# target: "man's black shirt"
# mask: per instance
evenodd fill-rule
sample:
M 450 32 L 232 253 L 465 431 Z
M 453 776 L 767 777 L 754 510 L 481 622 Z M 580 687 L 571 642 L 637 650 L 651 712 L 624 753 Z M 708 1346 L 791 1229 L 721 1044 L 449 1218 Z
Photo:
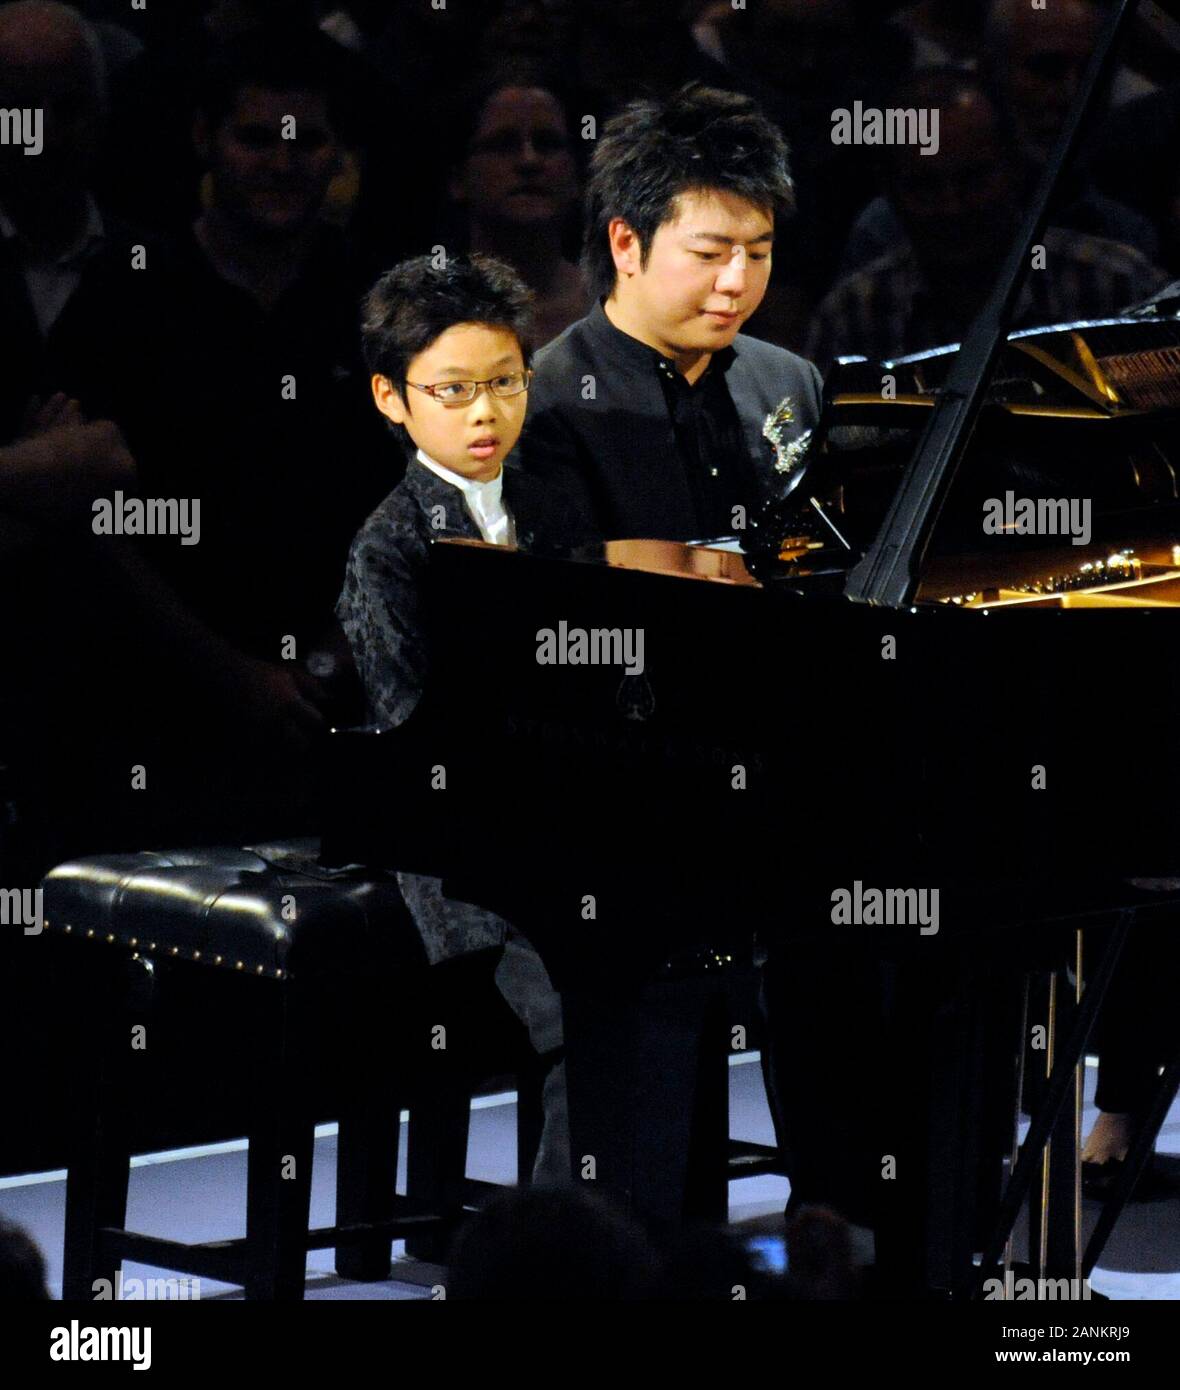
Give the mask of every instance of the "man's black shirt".
M 742 443 L 737 413 L 725 384 L 725 370 L 733 358 L 732 348 L 715 355 L 697 384 L 691 386 L 682 374 L 661 361 L 660 374 L 673 423 L 679 453 L 699 519 L 699 535 L 702 540 L 732 534 L 734 527 L 734 508 L 740 505 L 749 514 L 757 504 L 756 483 Z
M 674 360 L 623 332 L 606 319 L 615 359 L 610 365 L 611 374 L 634 374 L 637 378 L 655 373 L 660 382 L 674 433 L 677 453 L 697 519 L 696 539 L 716 538 L 734 533 L 734 507 L 741 505 L 748 513 L 757 502 L 757 485 L 741 437 L 740 423 L 724 377 L 736 354 L 730 346 L 714 354 L 703 375 L 692 385 L 676 367 Z
M 733 508 L 744 505 L 747 517 L 779 493 L 784 481 L 762 431 L 767 415 L 788 400 L 793 417 L 783 441 L 792 442 L 817 423 L 822 383 L 813 365 L 778 347 L 743 335 L 715 354 L 698 383 L 690 386 L 667 357 L 613 326 L 600 303 L 539 353 L 520 453 L 525 469 L 555 480 L 578 501 L 583 517 L 600 539 L 700 540 L 743 531 Z

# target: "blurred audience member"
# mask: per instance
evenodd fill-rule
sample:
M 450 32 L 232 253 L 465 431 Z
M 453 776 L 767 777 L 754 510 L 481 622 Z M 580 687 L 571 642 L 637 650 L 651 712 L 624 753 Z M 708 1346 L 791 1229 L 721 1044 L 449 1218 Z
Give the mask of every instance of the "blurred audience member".
M 291 36 L 315 31 L 313 0 L 217 0 L 213 3 L 189 2 L 178 9 L 170 7 L 166 17 L 136 11 L 127 21 L 146 35 L 143 52 L 113 78 L 111 97 L 111 158 L 103 173 L 103 185 L 113 205 L 132 221 L 171 235 L 188 226 L 202 205 L 201 164 L 191 140 L 192 111 L 201 77 L 215 54 L 254 35 L 265 32 L 280 47 Z M 350 214 L 372 133 L 402 122 L 402 108 L 387 98 L 376 74 L 348 48 L 322 35 L 328 62 L 335 58 L 336 123 L 346 160 L 330 198 L 345 205 L 340 217 L 342 224 Z
M 581 84 L 589 98 L 587 110 L 595 115 L 599 125 L 629 101 L 645 96 L 669 95 L 691 80 L 699 80 L 714 88 L 734 85 L 731 77 L 699 48 L 682 14 L 682 0 L 599 0 L 593 5 L 579 6 L 574 64 Z
M 108 77 L 120 71 L 144 51 L 146 37 L 141 33 L 131 6 L 123 0 L 81 0 L 78 7 L 92 26 L 102 54 Z
M 883 158 L 887 195 L 907 236 L 906 244 L 838 282 L 820 306 L 813 322 L 806 354 L 825 370 L 836 355 L 863 354 L 880 360 L 959 341 L 991 289 L 1002 256 L 1016 232 L 1022 210 L 1020 173 L 1009 158 L 1010 142 L 1002 116 L 986 88 L 968 74 L 936 71 L 914 77 L 895 92 L 892 106 L 940 109 L 939 152 L 927 157 L 916 144 L 885 146 Z M 1029 270 L 1011 322 L 1015 328 L 1111 314 L 1159 289 L 1166 277 L 1139 253 L 1119 243 L 1056 227 L 1045 233 L 1045 268 Z
M 0 646 L 22 653 L 26 676 L 0 689 L 0 763 L 8 763 L 17 789 L 10 816 L 28 876 L 35 879 L 69 854 L 142 846 L 157 838 L 270 834 L 287 817 L 302 827 L 309 802 L 305 761 L 334 688 L 312 678 L 294 662 L 264 661 L 243 652 L 202 621 L 161 576 L 155 560 L 176 539 L 93 534 L 95 499 L 140 495 L 137 467 L 118 428 L 108 420 L 86 421 L 77 402 L 58 394 L 27 411 L 25 434 L 0 449 L 0 593 L 21 587 L 23 602 L 0 607 Z M 131 790 L 126 769 L 139 762 L 152 771 L 145 790 Z
M 193 125 L 195 144 L 209 173 L 209 204 L 184 238 L 149 246 L 142 267 L 120 256 L 103 265 L 60 321 L 49 346 L 60 384 L 91 414 L 116 420 L 127 435 L 147 494 L 202 500 L 201 544 L 168 548 L 169 578 L 207 622 L 259 657 L 275 661 L 293 638 L 302 658 L 329 627 L 349 542 L 366 515 L 391 486 L 381 431 L 370 426 L 355 320 L 365 272 L 350 263 L 348 243 L 318 216 L 340 157 L 331 64 L 323 60 L 329 39 L 279 41 L 269 34 L 236 44 L 208 67 Z
M 852 1233 L 847 1221 L 829 1207 L 814 1206 L 803 1208 L 789 1222 L 786 1235 L 791 1280 L 800 1298 L 827 1301 L 852 1299 L 861 1292 L 854 1260 Z
M 691 27 L 691 33 L 698 47 L 712 61 L 726 66 L 726 57 L 723 32 L 731 16 L 737 13 L 729 0 L 697 0 L 686 8 L 685 16 Z
M 7 312 L 0 358 L 0 439 L 13 436 L 20 425 L 19 413 L 39 385 L 46 337 L 100 251 L 109 246 L 128 247 L 128 231 L 99 206 L 89 186 L 104 136 L 107 97 L 104 61 L 97 33 L 77 10 L 53 0 L 20 0 L 0 7 L 0 108 L 43 110 L 42 150 L 30 158 L 22 144 L 0 144 L 0 298 Z
M 1033 11 L 1021 0 L 994 0 L 988 24 L 988 43 L 982 67 L 986 79 L 1002 106 L 1013 153 L 1004 155 L 1019 172 L 1021 205 L 1030 200 L 1076 95 L 1102 24 L 1102 12 L 1089 0 L 1065 0 L 1050 11 Z M 1120 242 L 1137 250 L 1153 263 L 1161 260 L 1160 238 L 1150 219 L 1099 191 L 1088 175 L 1084 162 L 1077 161 L 1067 172 L 1051 214 L 1053 225 Z M 861 213 L 850 234 L 841 266 L 843 276 L 860 269 L 878 257 L 900 249 L 906 236 L 889 201 L 879 197 Z
M 0 1301 L 6 1303 L 48 1300 L 50 1296 L 47 1286 L 45 1260 L 34 1241 L 20 1228 L 0 1218 Z
M 786 1232 L 701 1225 L 681 1227 L 653 1236 L 614 1205 L 584 1189 L 535 1187 L 501 1193 L 462 1227 L 454 1245 L 445 1286 L 448 1300 L 561 1301 L 750 1301 L 845 1300 L 860 1298 L 869 1290 L 854 1265 L 848 1224 L 828 1208 L 809 1208 L 794 1218 Z
M 576 25 L 574 0 L 500 0 L 483 31 L 482 44 L 485 53 L 498 59 L 502 56 L 546 65 L 550 71 L 568 71 L 572 58 Z
M 664 1269 L 658 1297 L 666 1301 L 784 1301 L 806 1296 L 786 1272 L 787 1248 L 780 1229 L 773 1234 L 750 1232 L 738 1227 L 688 1226 L 666 1234 L 661 1249 Z
M 462 152 L 449 179 L 452 203 L 461 220 L 456 249 L 490 254 L 511 263 L 535 292 L 535 346 L 540 347 L 585 313 L 590 301 L 577 261 L 577 224 L 580 205 L 580 184 L 574 113 L 552 80 L 523 67 L 486 79 L 459 111 L 451 146 Z
M 985 35 L 985 69 L 1000 88 L 1009 83 L 1012 91 L 1004 93 L 1027 138 L 1041 138 L 1040 159 L 1046 158 L 1107 21 L 1108 7 L 1100 0 L 1058 0 L 1041 10 L 1017 0 L 992 0 Z M 1117 68 L 1105 97 L 1108 104 L 1118 105 L 1147 93 L 1153 84 L 1123 64 Z
M 1019 153 L 1024 161 L 1040 166 L 1048 159 L 1083 77 L 1103 25 L 1104 11 L 1092 0 L 1061 0 L 1044 10 L 1034 10 L 1022 0 L 994 0 L 988 20 L 985 70 L 1009 113 Z
M 451 3 L 439 8 L 419 0 L 385 0 L 376 6 L 350 3 L 340 7 L 335 20 L 326 29 L 335 38 L 347 19 L 352 21 L 346 48 L 363 59 L 368 69 L 377 75 L 389 95 L 396 97 L 402 116 L 400 126 L 413 132 L 414 139 L 390 143 L 402 159 L 415 160 L 421 142 L 427 155 L 437 157 L 436 144 L 439 124 L 446 120 L 453 95 L 488 59 L 502 55 L 490 53 L 483 43 L 484 30 L 497 10 L 486 5 Z M 409 211 L 408 200 L 421 198 L 421 187 L 407 177 L 402 188 L 404 210 Z
M 203 23 L 217 45 L 226 45 L 246 36 L 260 27 L 269 26 L 281 21 L 306 26 L 313 22 L 319 6 L 317 0 L 205 0 Z
M 1092 163 L 1095 180 L 1107 194 L 1124 202 L 1152 220 L 1161 240 L 1161 262 L 1175 275 L 1180 273 L 1180 81 L 1115 110 L 1100 130 Z
M 499 1194 L 460 1230 L 452 1255 L 446 1287 L 448 1300 L 561 1301 L 636 1301 L 654 1298 L 659 1293 L 660 1256 L 641 1228 L 598 1197 L 576 1189 L 533 1188 Z
M 890 25 L 906 36 L 911 46 L 910 69 L 915 72 L 931 68 L 955 67 L 970 70 L 978 66 L 982 41 L 982 31 L 990 0 L 918 0 L 902 6 Z
M 51 524 L 74 525 L 81 521 L 89 531 L 93 518 L 93 500 L 117 489 L 135 490 L 137 470 L 121 433 L 110 420 L 86 421 L 77 402 L 57 393 L 44 403 L 33 401 L 27 413 L 26 429 L 20 438 L 0 448 L 0 509 L 9 514 L 17 514 Z

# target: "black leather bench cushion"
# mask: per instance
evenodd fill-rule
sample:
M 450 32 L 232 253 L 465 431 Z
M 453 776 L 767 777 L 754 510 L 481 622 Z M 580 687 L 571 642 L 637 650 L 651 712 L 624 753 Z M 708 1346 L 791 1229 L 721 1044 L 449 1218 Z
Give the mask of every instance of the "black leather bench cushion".
M 425 954 L 396 884 L 359 873 L 320 869 L 314 861 L 314 842 L 290 842 L 252 850 L 217 847 L 90 856 L 58 865 L 43 879 L 45 928 L 134 950 L 147 957 L 178 958 L 214 967 L 281 978 L 298 972 L 362 973 L 375 968 L 406 968 L 426 965 Z

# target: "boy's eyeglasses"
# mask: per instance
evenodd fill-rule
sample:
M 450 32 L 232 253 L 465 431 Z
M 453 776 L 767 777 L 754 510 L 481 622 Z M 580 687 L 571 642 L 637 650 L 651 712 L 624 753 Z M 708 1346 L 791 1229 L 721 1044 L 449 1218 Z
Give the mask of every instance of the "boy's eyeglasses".
M 443 404 L 466 404 L 474 399 L 480 387 L 488 386 L 493 396 L 503 398 L 515 396 L 527 390 L 534 373 L 531 369 L 526 371 L 500 375 L 483 381 L 455 381 L 430 385 L 425 385 L 407 381 L 406 384 L 431 396 Z

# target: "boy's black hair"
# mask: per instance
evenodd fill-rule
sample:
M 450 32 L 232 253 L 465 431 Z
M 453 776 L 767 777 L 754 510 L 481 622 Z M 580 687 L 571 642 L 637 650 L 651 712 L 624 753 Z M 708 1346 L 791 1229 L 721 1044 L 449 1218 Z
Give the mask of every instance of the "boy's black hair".
M 214 50 L 194 82 L 193 107 L 204 115 L 214 130 L 232 113 L 239 94 L 249 86 L 278 92 L 311 91 L 325 96 L 335 130 L 351 134 L 357 113 L 348 94 L 347 58 L 329 38 L 317 30 L 277 25 L 252 31 L 238 39 Z
M 431 254 L 405 260 L 382 275 L 363 300 L 361 325 L 362 347 L 368 373 L 384 375 L 403 396 L 408 363 L 446 331 L 459 324 L 476 323 L 507 330 L 517 337 L 527 367 L 530 359 L 529 346 L 533 292 L 510 265 L 492 256 L 477 254 L 448 256 L 439 265 Z
M 668 99 L 632 102 L 606 124 L 591 160 L 587 197 L 583 267 L 590 288 L 597 298 L 611 293 L 617 279 L 607 231 L 613 218 L 622 218 L 638 237 L 644 268 L 656 230 L 675 215 L 675 198 L 687 192 L 721 189 L 779 216 L 789 215 L 796 208 L 787 146 L 782 134 L 749 96 L 691 83 Z

